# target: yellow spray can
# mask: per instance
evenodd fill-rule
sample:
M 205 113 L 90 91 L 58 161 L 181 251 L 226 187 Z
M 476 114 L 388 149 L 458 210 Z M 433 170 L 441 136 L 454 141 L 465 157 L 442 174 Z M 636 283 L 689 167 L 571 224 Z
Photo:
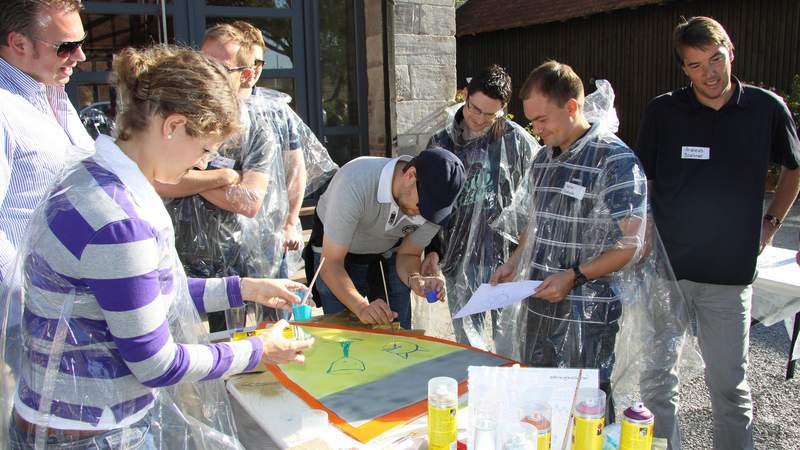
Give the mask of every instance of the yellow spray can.
M 456 419 L 458 403 L 458 385 L 455 379 L 447 377 L 437 377 L 429 380 L 428 387 L 428 450 L 456 450 L 457 426 Z
M 650 450 L 652 446 L 654 423 L 654 416 L 641 402 L 637 402 L 632 406 L 626 409 L 623 414 L 620 438 L 620 450 Z
M 606 395 L 602 390 L 590 388 L 588 389 L 580 389 L 577 395 L 576 404 L 573 416 L 572 450 L 601 450 L 602 446 L 602 435 L 604 426 L 604 422 Z
M 551 425 L 552 409 L 548 403 L 542 402 L 534 402 L 525 405 L 522 421 L 530 424 L 536 427 L 538 433 L 537 446 L 537 450 L 551 450 Z

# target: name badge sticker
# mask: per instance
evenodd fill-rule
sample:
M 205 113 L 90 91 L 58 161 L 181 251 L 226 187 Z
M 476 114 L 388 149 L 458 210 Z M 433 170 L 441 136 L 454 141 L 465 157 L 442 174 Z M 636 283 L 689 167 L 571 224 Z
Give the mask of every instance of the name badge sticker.
M 584 196 L 586 191 L 586 187 L 573 183 L 569 182 L 565 182 L 564 186 L 562 189 L 562 194 L 574 198 L 578 200 L 582 200 Z
M 208 163 L 209 166 L 219 168 L 226 168 L 233 169 L 235 165 L 235 159 L 225 157 L 221 155 L 217 155 L 215 158 Z
M 706 160 L 710 160 L 710 147 L 682 146 L 682 159 Z

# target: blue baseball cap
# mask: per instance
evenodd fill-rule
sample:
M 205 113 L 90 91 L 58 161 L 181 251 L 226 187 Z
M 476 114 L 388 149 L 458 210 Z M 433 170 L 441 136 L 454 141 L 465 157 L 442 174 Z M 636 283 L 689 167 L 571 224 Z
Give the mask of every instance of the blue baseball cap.
M 451 152 L 440 147 L 433 147 L 420 152 L 409 164 L 416 168 L 417 185 L 419 201 L 420 214 L 428 221 L 439 225 L 446 221 L 452 211 L 455 200 L 463 186 L 465 177 L 464 167 L 460 159 Z

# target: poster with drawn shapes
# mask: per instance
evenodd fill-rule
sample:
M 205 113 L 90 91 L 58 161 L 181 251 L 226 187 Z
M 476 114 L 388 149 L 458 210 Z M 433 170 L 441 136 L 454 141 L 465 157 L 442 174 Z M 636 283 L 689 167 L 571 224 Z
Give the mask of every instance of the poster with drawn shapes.
M 436 376 L 449 376 L 464 384 L 462 388 L 466 390 L 467 368 L 472 365 L 498 366 L 511 365 L 514 361 L 483 351 L 444 340 L 405 333 L 389 333 L 380 331 L 306 324 L 302 326 L 304 332 L 315 337 L 315 345 L 305 353 L 306 361 L 303 365 L 291 364 L 268 367 L 281 383 L 313 407 L 328 411 L 331 422 L 356 439 L 365 442 L 396 426 L 426 413 L 427 381 Z

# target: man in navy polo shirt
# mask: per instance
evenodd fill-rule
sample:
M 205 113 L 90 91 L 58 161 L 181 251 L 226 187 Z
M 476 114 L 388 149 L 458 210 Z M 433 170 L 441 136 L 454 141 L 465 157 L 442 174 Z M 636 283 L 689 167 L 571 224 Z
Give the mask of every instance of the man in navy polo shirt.
M 674 33 L 674 48 L 679 64 L 690 81 L 690 85 L 652 99 L 645 112 L 636 150 L 650 182 L 653 213 L 677 279 L 697 324 L 697 337 L 706 365 L 705 375 L 712 402 L 715 449 L 752 449 L 752 402 L 746 376 L 752 287 L 758 254 L 771 240 L 798 193 L 800 149 L 795 125 L 785 103 L 773 93 L 742 83 L 730 74 L 734 47 L 724 28 L 715 20 L 705 17 L 694 17 L 676 26 Z M 656 417 L 656 436 L 669 437 L 671 449 L 680 448 L 680 437 L 675 418 L 678 402 L 677 371 L 670 373 L 645 373 L 642 383 L 643 398 Z M 767 169 L 770 162 L 781 164 L 782 171 L 777 191 L 766 212 L 762 211 Z

